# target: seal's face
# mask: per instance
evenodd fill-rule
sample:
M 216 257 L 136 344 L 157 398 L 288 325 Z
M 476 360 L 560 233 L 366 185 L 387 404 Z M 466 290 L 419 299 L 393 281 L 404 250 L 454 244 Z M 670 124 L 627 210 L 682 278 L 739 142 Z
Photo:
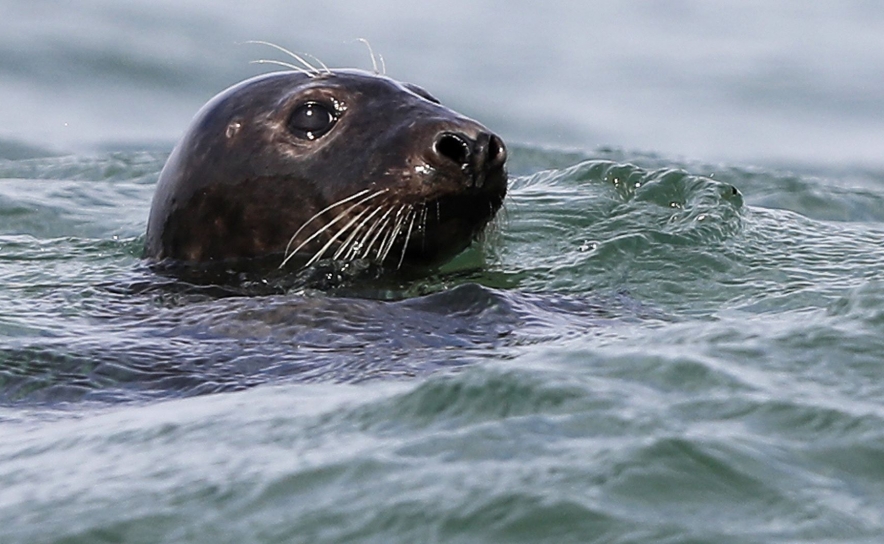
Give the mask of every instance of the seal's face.
M 444 107 L 423 90 L 385 77 L 355 71 L 333 71 L 308 75 L 295 72 L 274 73 L 248 80 L 225 91 L 205 105 L 161 172 L 148 223 L 145 256 L 151 259 L 196 262 L 246 260 L 276 255 L 289 266 L 310 264 L 320 259 L 365 259 L 389 265 L 440 263 L 466 248 L 500 208 L 506 192 L 505 148 L 501 139 L 479 124 Z

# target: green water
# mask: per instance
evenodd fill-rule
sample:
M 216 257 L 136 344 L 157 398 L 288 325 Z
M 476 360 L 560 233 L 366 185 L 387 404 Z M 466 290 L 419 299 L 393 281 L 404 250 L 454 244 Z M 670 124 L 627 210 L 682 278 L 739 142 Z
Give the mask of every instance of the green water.
M 83 0 L 76 2 L 10 0 L 0 14 L 0 544 L 39 543 L 542 542 L 557 543 L 880 543 L 884 534 L 884 170 L 884 4 L 866 1 L 718 0 L 575 2 L 340 0 L 321 2 L 202 0 Z M 356 38 L 368 39 L 393 78 L 419 85 L 456 110 L 481 121 L 508 142 L 512 180 L 503 211 L 482 242 L 430 277 L 390 278 L 321 290 L 256 283 L 241 292 L 186 284 L 150 271 L 140 260 L 148 210 L 162 163 L 199 107 L 221 90 L 267 69 L 248 61 L 286 58 L 247 40 L 264 40 L 320 58 L 331 67 L 371 68 L 368 50 Z
M 135 152 L 3 160 L 0 164 L 0 490 L 0 542 L 877 542 L 884 531 L 884 316 L 884 172 L 861 168 L 784 170 L 710 165 L 612 149 L 583 154 L 513 146 L 511 189 L 503 213 L 483 242 L 433 277 L 385 286 L 402 299 L 386 301 L 354 292 L 299 291 L 240 297 L 178 285 L 151 272 L 139 260 L 148 205 L 165 153 Z

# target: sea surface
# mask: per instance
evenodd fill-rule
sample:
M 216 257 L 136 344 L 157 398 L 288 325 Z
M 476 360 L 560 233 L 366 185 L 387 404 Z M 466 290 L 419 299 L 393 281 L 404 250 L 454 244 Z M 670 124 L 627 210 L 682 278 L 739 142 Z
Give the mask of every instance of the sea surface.
M 11 0 L 0 12 L 0 543 L 540 542 L 559 543 L 878 543 L 884 540 L 884 5 L 868 1 L 482 2 L 224 2 Z M 141 259 L 148 209 L 163 162 L 199 106 L 227 86 L 273 68 L 249 60 L 286 60 L 271 48 L 244 42 L 263 39 L 320 57 L 329 65 L 373 68 L 368 50 L 357 38 L 366 38 L 391 77 L 415 83 L 498 132 L 509 145 L 511 184 L 503 211 L 480 242 L 434 273 L 317 288 L 239 292 L 179 281 L 153 272 Z

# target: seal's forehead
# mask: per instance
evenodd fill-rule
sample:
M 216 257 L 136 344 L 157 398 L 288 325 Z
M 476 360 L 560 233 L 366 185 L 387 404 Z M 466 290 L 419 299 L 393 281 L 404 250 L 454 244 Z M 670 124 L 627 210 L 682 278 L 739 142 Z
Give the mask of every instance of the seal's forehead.
M 332 96 L 337 95 L 338 99 L 345 100 L 356 95 L 411 97 L 439 104 L 438 100 L 421 88 L 413 84 L 401 82 L 387 76 L 356 69 L 337 69 L 329 71 L 312 74 L 290 71 L 273 72 L 254 77 L 231 88 L 219 95 L 232 98 L 246 99 L 253 103 L 257 96 L 265 96 L 271 103 L 284 104 L 293 99 L 311 94 Z
M 415 95 L 421 98 L 439 104 L 438 100 L 421 88 L 412 84 L 398 81 L 385 75 L 378 74 L 357 69 L 336 69 L 328 72 L 324 72 L 311 78 L 309 82 L 304 83 L 304 88 L 319 88 L 324 87 L 341 89 L 369 94 L 374 93 L 404 93 L 410 95 Z

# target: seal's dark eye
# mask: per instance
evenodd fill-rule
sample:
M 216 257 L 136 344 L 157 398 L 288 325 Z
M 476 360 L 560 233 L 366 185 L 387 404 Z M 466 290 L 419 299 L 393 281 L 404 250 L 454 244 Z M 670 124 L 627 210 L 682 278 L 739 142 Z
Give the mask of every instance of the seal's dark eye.
M 301 138 L 310 140 L 314 140 L 326 134 L 332 127 L 337 119 L 333 111 L 321 103 L 315 102 L 309 102 L 296 107 L 289 118 L 288 126 L 292 133 Z

